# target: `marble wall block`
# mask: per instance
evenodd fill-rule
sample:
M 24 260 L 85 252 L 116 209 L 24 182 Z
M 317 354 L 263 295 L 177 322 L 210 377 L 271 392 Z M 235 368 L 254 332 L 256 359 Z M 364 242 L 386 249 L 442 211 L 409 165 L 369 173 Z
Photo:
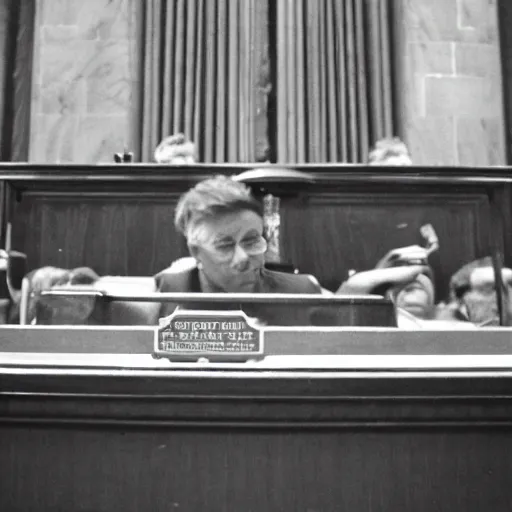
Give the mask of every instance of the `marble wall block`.
M 493 165 L 505 163 L 504 140 L 504 115 L 502 101 L 502 85 L 496 0 L 400 0 L 400 11 L 404 22 L 400 24 L 398 61 L 400 70 L 398 100 L 400 104 L 403 137 L 409 146 L 415 162 L 421 165 Z
M 453 73 L 454 69 L 453 63 L 452 46 L 450 42 L 427 42 L 420 42 L 408 43 L 408 57 L 413 64 L 415 73 L 430 74 L 438 74 L 449 75 Z
M 448 115 L 456 117 L 469 117 L 473 118 L 492 117 L 499 117 L 501 113 L 501 105 L 494 100 L 496 91 L 491 80 L 485 78 L 461 76 L 425 76 L 425 94 L 426 116 Z
M 126 148 L 133 149 L 137 144 L 134 135 L 135 110 L 139 84 L 139 61 L 137 45 L 138 25 L 137 16 L 138 0 L 38 0 L 36 25 L 37 37 L 35 53 L 30 157 L 31 161 L 51 163 L 63 162 L 84 163 L 112 162 L 113 154 Z
M 494 83 L 499 83 L 501 76 L 501 70 L 500 55 L 496 44 L 468 43 L 457 43 L 455 46 L 455 56 L 456 74 L 460 76 L 469 76 L 485 78 Z
M 459 164 L 463 166 L 472 166 L 503 165 L 501 151 L 498 151 L 497 143 L 503 136 L 503 127 L 498 118 L 458 118 L 456 128 L 457 136 L 457 152 Z
M 497 11 L 497 0 L 457 0 L 458 12 L 458 41 L 498 44 Z
M 458 14 L 457 4 L 458 0 L 401 0 L 403 5 L 402 10 L 405 20 L 404 24 L 406 29 L 408 42 L 432 42 L 451 41 L 456 40 L 458 32 L 457 22 Z
M 439 116 L 426 116 L 422 117 L 418 116 L 412 117 L 407 121 L 406 129 L 407 137 L 407 144 L 415 162 L 422 165 L 435 166 L 443 165 L 448 166 L 457 165 L 455 147 L 455 121 L 452 116 Z

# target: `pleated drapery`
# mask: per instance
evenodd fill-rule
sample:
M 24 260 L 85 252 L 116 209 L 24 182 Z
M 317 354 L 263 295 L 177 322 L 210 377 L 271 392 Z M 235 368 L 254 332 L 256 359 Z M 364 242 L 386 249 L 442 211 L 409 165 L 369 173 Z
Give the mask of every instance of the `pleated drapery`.
M 276 25 L 277 34 L 276 99 L 277 111 L 276 154 L 278 162 L 366 162 L 370 145 L 380 138 L 393 135 L 392 81 L 389 25 L 389 0 L 275 0 L 277 4 Z
M 256 58 L 257 40 L 262 34 L 258 31 L 257 0 L 149 0 L 145 2 L 144 55 L 144 68 L 142 106 L 142 138 L 141 161 L 153 161 L 154 148 L 162 138 L 171 134 L 182 132 L 196 143 L 199 162 L 255 162 L 255 144 L 254 130 L 256 114 L 255 85 L 258 81 Z
M 0 161 L 29 161 L 29 152 L 32 92 L 33 54 L 35 31 L 36 0 L 5 0 L 0 3 Z
M 197 144 L 199 162 L 256 162 L 257 147 L 268 145 L 272 160 L 278 162 L 365 162 L 371 145 L 380 138 L 393 135 L 392 78 L 390 47 L 390 0 L 147 0 L 144 4 L 144 53 L 141 161 L 152 161 L 154 148 L 162 138 L 182 131 Z M 272 106 L 261 100 L 262 78 L 267 76 Z M 264 65 L 260 50 L 266 45 L 269 61 Z

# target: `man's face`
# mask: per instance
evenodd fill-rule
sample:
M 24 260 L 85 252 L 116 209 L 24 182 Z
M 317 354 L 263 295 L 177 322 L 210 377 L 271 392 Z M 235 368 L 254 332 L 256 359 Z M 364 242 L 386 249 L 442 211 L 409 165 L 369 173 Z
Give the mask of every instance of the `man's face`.
M 491 267 L 481 267 L 474 270 L 470 277 L 470 289 L 463 296 L 461 301 L 466 315 L 471 322 L 476 324 L 495 325 L 499 325 L 499 319 L 496 290 L 495 288 L 494 269 Z M 502 272 L 502 279 L 504 284 L 508 290 L 508 297 L 511 297 L 512 289 L 512 270 L 504 268 Z M 505 307 L 507 308 L 509 317 L 512 319 L 512 305 L 506 296 Z
M 236 293 L 248 293 L 254 291 L 259 281 L 261 270 L 264 264 L 264 257 L 267 246 L 263 236 L 263 219 L 253 211 L 243 210 L 243 211 L 226 214 L 202 222 L 199 228 L 201 233 L 199 240 L 190 244 L 191 253 L 202 266 L 202 271 L 209 282 L 222 291 Z
M 428 318 L 432 315 L 433 307 L 434 307 L 433 298 L 431 294 L 420 280 L 417 279 L 404 287 L 397 293 L 395 301 L 397 307 L 405 310 L 411 314 L 419 318 Z

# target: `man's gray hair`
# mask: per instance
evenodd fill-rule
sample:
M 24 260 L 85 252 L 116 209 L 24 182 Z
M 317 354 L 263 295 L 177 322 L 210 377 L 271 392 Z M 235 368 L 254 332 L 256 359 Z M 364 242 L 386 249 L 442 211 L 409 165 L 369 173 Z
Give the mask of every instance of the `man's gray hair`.
M 178 232 L 182 232 L 189 241 L 191 230 L 208 218 L 214 218 L 219 215 L 246 210 L 253 211 L 263 218 L 263 205 L 254 198 L 249 187 L 226 176 L 219 175 L 200 182 L 181 197 L 176 207 L 175 216 L 175 226 Z

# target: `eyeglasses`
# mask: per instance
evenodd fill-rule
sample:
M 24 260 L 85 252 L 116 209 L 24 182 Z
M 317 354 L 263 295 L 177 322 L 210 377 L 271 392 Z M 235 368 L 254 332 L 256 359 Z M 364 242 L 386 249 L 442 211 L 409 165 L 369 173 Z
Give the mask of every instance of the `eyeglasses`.
M 203 247 L 206 247 L 210 252 L 214 253 L 219 260 L 224 261 L 228 261 L 232 259 L 235 253 L 237 246 L 241 247 L 248 256 L 257 256 L 265 253 L 267 249 L 267 241 L 261 236 L 255 236 L 240 241 L 237 243 L 233 241 L 228 241 L 210 245 L 203 244 Z

